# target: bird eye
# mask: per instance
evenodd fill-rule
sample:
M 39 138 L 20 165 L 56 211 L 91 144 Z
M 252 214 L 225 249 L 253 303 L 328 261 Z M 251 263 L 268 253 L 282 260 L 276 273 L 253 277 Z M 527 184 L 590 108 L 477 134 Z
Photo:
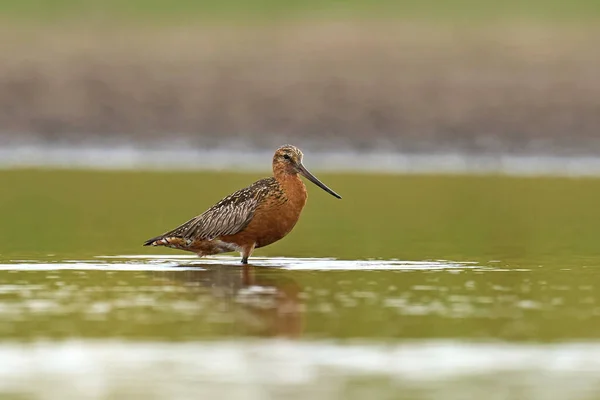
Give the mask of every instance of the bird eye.
M 291 159 L 289 158 L 291 157 L 287 154 L 286 153 L 283 157 L 287 160 Z

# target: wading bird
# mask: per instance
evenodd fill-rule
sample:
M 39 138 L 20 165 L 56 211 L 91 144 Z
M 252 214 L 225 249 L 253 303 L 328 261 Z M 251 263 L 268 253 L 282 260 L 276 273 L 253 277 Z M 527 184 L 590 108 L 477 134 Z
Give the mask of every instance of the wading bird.
M 212 255 L 226 252 L 239 251 L 242 256 L 241 264 L 246 264 L 254 249 L 266 246 L 280 240 L 292 230 L 298 220 L 307 199 L 306 187 L 299 176 L 299 173 L 327 192 L 339 199 L 339 195 L 329 188 L 307 170 L 302 164 L 303 154 L 297 147 L 285 145 L 276 150 L 272 160 L 273 176 L 259 180 L 251 185 L 226 197 L 200 215 L 170 231 L 146 241 L 145 246 L 164 246 L 196 253 L 200 256 Z

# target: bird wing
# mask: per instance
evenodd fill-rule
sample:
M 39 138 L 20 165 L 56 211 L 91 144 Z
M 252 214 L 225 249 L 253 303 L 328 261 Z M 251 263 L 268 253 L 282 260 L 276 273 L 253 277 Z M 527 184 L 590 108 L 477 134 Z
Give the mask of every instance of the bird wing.
M 258 181 L 246 188 L 240 190 L 226 197 L 200 215 L 195 217 L 174 229 L 156 238 L 148 240 L 150 242 L 169 237 L 177 237 L 187 239 L 194 239 L 211 240 L 220 236 L 233 235 L 241 231 L 249 224 L 253 217 L 255 212 L 261 201 L 269 192 L 269 188 L 277 182 L 272 178 L 267 178 Z

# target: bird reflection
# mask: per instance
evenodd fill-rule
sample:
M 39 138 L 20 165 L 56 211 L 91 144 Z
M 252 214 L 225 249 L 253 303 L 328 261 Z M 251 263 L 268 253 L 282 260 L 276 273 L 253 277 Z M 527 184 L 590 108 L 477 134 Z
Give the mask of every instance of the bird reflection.
M 251 266 L 213 265 L 199 265 L 202 269 L 190 270 L 188 265 L 180 265 L 187 269 L 178 271 L 176 266 L 172 271 L 155 272 L 155 276 L 166 279 L 171 283 L 176 282 L 183 284 L 192 291 L 197 290 L 200 296 L 210 296 L 216 301 L 220 308 L 212 310 L 233 317 L 236 334 L 255 336 L 284 337 L 293 338 L 301 336 L 303 328 L 304 305 L 301 300 L 301 288 L 289 275 L 289 271 L 285 271 L 275 268 L 256 268 Z

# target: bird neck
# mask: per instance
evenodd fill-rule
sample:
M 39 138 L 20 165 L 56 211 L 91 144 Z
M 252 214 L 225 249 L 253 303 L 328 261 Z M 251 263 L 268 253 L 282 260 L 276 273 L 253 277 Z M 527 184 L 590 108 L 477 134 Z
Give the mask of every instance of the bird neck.
M 303 206 L 306 201 L 307 195 L 307 191 L 304 183 L 297 172 L 292 172 L 284 170 L 278 169 L 274 169 L 274 176 L 281 186 L 285 192 L 289 200 L 295 202 L 299 202 Z

